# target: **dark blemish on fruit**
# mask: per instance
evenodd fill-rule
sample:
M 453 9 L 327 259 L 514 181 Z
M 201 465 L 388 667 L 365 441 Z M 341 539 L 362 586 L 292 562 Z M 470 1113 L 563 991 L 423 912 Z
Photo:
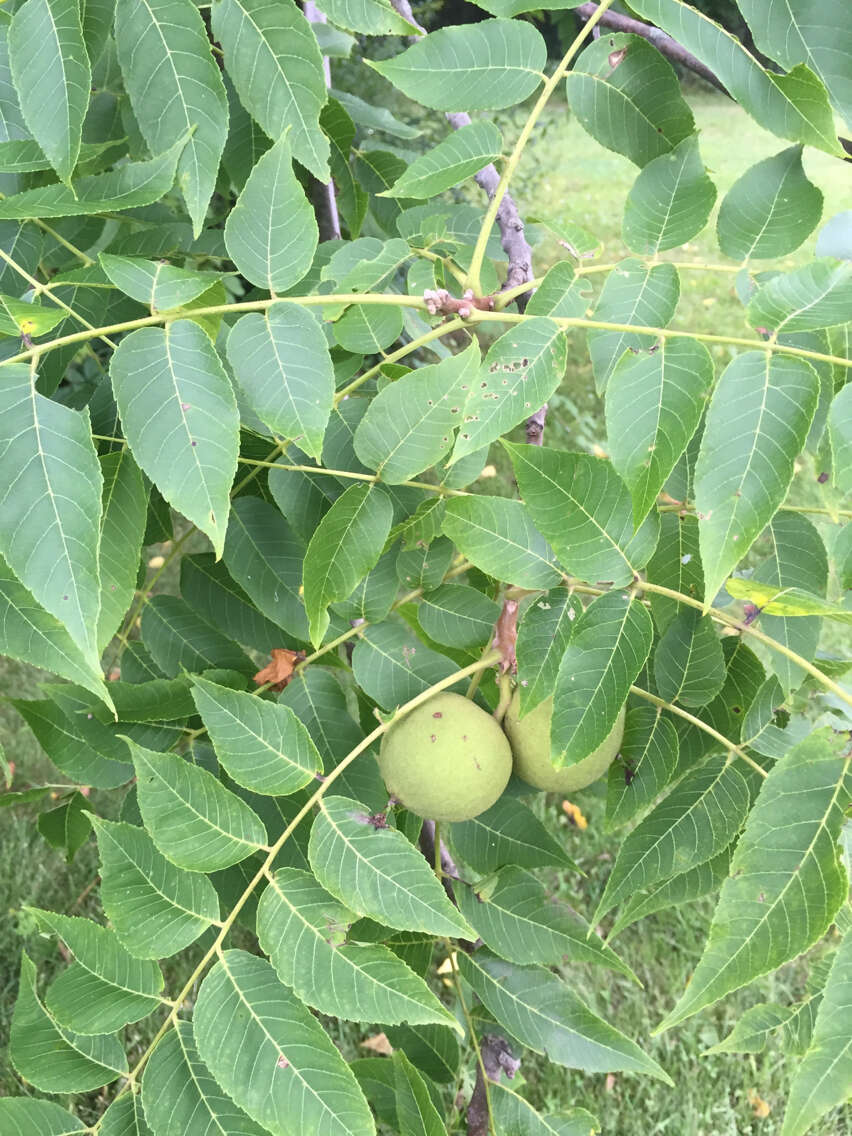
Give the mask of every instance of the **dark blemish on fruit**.
M 442 717 L 442 712 L 434 712 L 432 716 L 437 719 L 443 718 Z

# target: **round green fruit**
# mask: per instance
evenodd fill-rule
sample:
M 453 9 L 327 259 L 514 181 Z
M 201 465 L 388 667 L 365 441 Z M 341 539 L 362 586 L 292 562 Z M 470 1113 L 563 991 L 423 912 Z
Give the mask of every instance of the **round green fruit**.
M 515 774 L 528 784 L 538 789 L 563 793 L 573 792 L 589 785 L 603 775 L 618 753 L 623 739 L 625 712 L 622 708 L 611 731 L 598 748 L 581 761 L 566 768 L 555 769 L 550 760 L 551 744 L 550 738 L 553 701 L 549 699 L 541 703 L 519 721 L 519 690 L 516 689 L 504 721 L 504 727 L 511 743 L 513 753 Z
M 378 760 L 387 791 L 415 814 L 439 821 L 463 821 L 473 818 L 493 805 L 504 790 L 512 771 L 512 755 L 509 743 L 496 720 L 465 697 L 451 693 L 441 693 L 414 710 L 392 726 L 384 736 Z

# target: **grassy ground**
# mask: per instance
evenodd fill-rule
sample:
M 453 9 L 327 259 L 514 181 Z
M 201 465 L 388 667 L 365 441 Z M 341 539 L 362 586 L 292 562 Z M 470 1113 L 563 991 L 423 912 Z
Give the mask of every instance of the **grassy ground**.
M 636 1133 L 687 1136 L 773 1136 L 779 1132 L 786 1085 L 795 1063 L 774 1047 L 762 1055 L 701 1058 L 700 1053 L 725 1035 L 745 1008 L 766 999 L 788 1002 L 801 995 L 806 968 L 795 962 L 661 1038 L 649 1040 L 650 1031 L 672 1005 L 699 956 L 713 904 L 707 901 L 654 916 L 624 933 L 615 944 L 643 982 L 643 990 L 604 970 L 583 970 L 576 975 L 578 989 L 622 1030 L 648 1048 L 676 1082 L 675 1090 L 646 1078 L 585 1076 L 527 1057 L 522 1067 L 526 1093 L 537 1106 L 551 1110 L 581 1104 L 599 1117 L 606 1133 L 621 1136 Z M 603 241 L 603 262 L 615 261 L 626 254 L 619 238 L 623 200 L 636 172 L 628 161 L 595 145 L 558 105 L 547 116 L 528 151 L 514 188 L 523 211 L 576 221 Z M 35 828 L 35 809 L 0 812 L 0 1096 L 25 1092 L 2 1057 L 16 987 L 20 939 L 17 932 L 19 908 L 27 903 L 80 914 L 97 910 L 88 889 L 98 866 L 93 845 L 85 847 L 71 866 L 44 845 Z M 702 154 L 722 194 L 750 164 L 781 149 L 784 144 L 761 130 L 721 96 L 692 92 L 690 98 L 702 136 Z M 572 338 L 568 378 L 553 403 L 548 432 L 555 445 L 583 448 L 603 439 L 601 402 L 596 398 L 582 333 Z M 591 823 L 585 833 L 562 827 L 569 849 L 588 875 L 553 877 L 552 887 L 585 913 L 594 908 L 615 850 L 613 837 L 602 831 L 603 801 L 590 792 L 582 803 Z M 750 335 L 733 292 L 733 274 L 684 271 L 677 325 L 698 330 Z M 27 781 L 57 778 L 19 717 L 5 701 L 0 701 L 0 741 Z M 849 205 L 848 168 L 835 159 L 812 153 L 806 156 L 807 171 L 826 194 L 825 218 Z M 0 663 L 0 688 L 7 697 L 33 697 L 35 673 L 14 664 Z M 712 224 L 673 259 L 721 262 Z M 852 1136 L 850 1119 L 834 1114 L 813 1127 L 813 1136 Z M 537 269 L 542 269 L 562 254 L 553 240 L 537 247 Z M 768 1117 L 756 1117 L 749 1095 L 754 1092 L 770 1106 Z M 358 1040 L 346 1026 L 339 1037 L 347 1048 Z M 812 250 L 813 238 L 790 260 L 791 264 Z M 720 365 L 730 356 L 726 348 L 715 349 Z M 39 962 L 39 941 L 29 940 Z

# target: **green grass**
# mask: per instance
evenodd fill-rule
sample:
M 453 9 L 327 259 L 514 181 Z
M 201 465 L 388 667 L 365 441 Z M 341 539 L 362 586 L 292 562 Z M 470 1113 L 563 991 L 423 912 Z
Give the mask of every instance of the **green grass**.
M 675 1002 L 700 954 L 714 903 L 710 900 L 656 915 L 626 931 L 614 944 L 642 981 L 642 989 L 605 970 L 580 968 L 567 974 L 595 1009 L 648 1049 L 675 1081 L 675 1090 L 646 1078 L 586 1076 L 526 1055 L 522 1064 L 523 1092 L 542 1110 L 582 1105 L 599 1117 L 606 1134 L 656 1136 L 773 1136 L 780 1131 L 785 1089 L 796 1062 L 773 1043 L 765 1054 L 701 1057 L 701 1052 L 725 1036 L 744 1009 L 762 1000 L 792 1001 L 802 994 L 807 967 L 796 961 L 663 1036 L 651 1040 L 650 1032 Z M 523 161 L 514 190 L 522 210 L 576 221 L 603 241 L 602 260 L 608 263 L 627 255 L 619 235 L 624 198 L 637 172 L 628 161 L 594 144 L 558 104 L 545 117 Z M 94 844 L 86 845 L 71 866 L 43 843 L 36 829 L 37 807 L 0 812 L 0 1096 L 27 1092 L 2 1057 L 16 989 L 21 938 L 18 933 L 21 906 L 32 904 L 80 914 L 97 914 L 95 893 L 86 891 L 98 870 Z M 748 165 L 783 148 L 784 143 L 761 130 L 727 99 L 695 90 L 689 96 L 701 133 L 702 154 L 719 189 L 719 199 Z M 587 875 L 554 874 L 548 882 L 554 892 L 585 913 L 593 911 L 617 848 L 618 836 L 604 832 L 601 793 L 590 790 L 579 800 L 591 823 L 584 833 L 567 826 L 552 799 L 540 804 Z M 603 441 L 602 404 L 595 394 L 582 332 L 571 336 L 568 377 L 553 402 L 547 436 L 556 446 L 585 449 Z M 734 274 L 684 271 L 677 326 L 699 331 L 751 335 L 733 290 Z M 12 706 L 0 701 L 0 740 L 24 783 L 63 779 L 48 763 Z M 806 170 L 826 195 L 824 218 L 848 206 L 848 166 L 812 151 L 805 156 Z M 6 697 L 34 696 L 37 671 L 0 661 L 0 682 Z M 714 217 L 705 232 L 670 259 L 722 262 L 714 237 Z M 813 1136 L 852 1136 L 852 1120 L 834 1113 L 812 1128 Z M 48 944 L 31 935 L 27 941 L 46 979 L 57 964 Z M 554 240 L 545 237 L 535 250 L 538 272 L 564 255 Z M 335 1040 L 352 1056 L 358 1039 L 355 1027 L 343 1025 L 334 1031 Z M 748 1094 L 754 1089 L 772 1108 L 767 1119 L 755 1118 Z M 146 1022 L 128 1039 L 133 1050 L 143 1047 L 151 1025 Z M 172 990 L 189 971 L 190 960 L 184 958 L 168 978 Z M 85 1120 L 99 1112 L 95 1095 L 79 1102 Z M 783 265 L 797 263 L 812 253 L 814 237 Z M 719 366 L 731 357 L 728 348 L 713 347 Z

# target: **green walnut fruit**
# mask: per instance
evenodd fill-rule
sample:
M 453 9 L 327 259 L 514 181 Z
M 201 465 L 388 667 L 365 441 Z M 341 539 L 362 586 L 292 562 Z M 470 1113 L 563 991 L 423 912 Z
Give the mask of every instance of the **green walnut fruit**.
M 384 736 L 378 761 L 388 792 L 414 813 L 437 821 L 463 821 L 473 818 L 493 805 L 504 790 L 512 771 L 512 753 L 508 740 L 495 719 L 463 696 L 442 692 L 414 710 L 392 726 Z
M 604 774 L 618 753 L 623 739 L 625 712 L 622 708 L 611 731 L 598 748 L 581 761 L 568 767 L 557 769 L 551 764 L 551 721 L 553 704 L 552 699 L 542 702 L 519 721 L 519 692 L 516 688 L 504 721 L 504 727 L 511 743 L 513 753 L 515 774 L 529 785 L 542 790 L 564 793 L 573 792 L 589 785 Z

